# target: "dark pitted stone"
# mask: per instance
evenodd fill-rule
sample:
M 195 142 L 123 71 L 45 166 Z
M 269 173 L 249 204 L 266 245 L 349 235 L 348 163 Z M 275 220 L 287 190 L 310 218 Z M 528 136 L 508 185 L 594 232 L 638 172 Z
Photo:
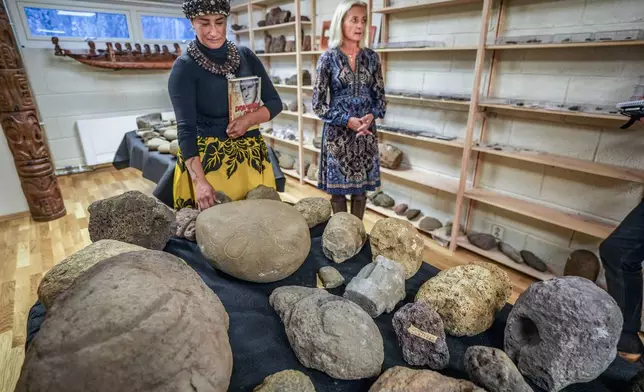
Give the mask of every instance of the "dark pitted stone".
M 401 345 L 404 359 L 407 363 L 413 366 L 425 366 L 435 370 L 443 369 L 448 365 L 450 356 L 446 340 L 446 336 L 442 319 L 431 307 L 423 303 L 408 303 L 402 307 L 395 313 L 392 323 L 400 345 Z
M 246 200 L 250 200 L 265 199 L 272 200 L 281 201 L 281 197 L 275 188 L 266 186 L 261 184 L 256 187 L 247 193 Z
M 346 212 L 339 212 L 332 216 L 324 230 L 322 238 L 323 253 L 329 259 L 337 263 L 341 263 L 353 257 L 358 254 L 366 242 L 367 236 L 362 220 L 353 215 Z
M 482 233 L 472 233 L 467 235 L 467 240 L 473 245 L 481 249 L 486 250 L 491 250 L 497 246 L 497 241 L 495 237 L 490 234 Z
M 547 272 L 547 266 L 541 259 L 531 252 L 526 250 L 521 250 L 520 254 L 527 265 L 541 272 Z
M 325 289 L 331 289 L 336 288 L 344 284 L 345 280 L 338 270 L 333 267 L 329 266 L 321 267 L 318 274 L 323 284 Z
M 330 202 L 328 199 L 316 197 L 310 197 L 299 200 L 294 206 L 304 217 L 310 229 L 311 228 L 327 221 L 331 218 L 332 212 L 332 207 Z
M 600 263 L 598 257 L 593 252 L 586 250 L 575 250 L 570 255 L 564 269 L 564 276 L 576 276 L 583 277 L 592 281 L 596 281 L 600 271 Z
M 614 299 L 606 292 L 587 279 L 576 277 L 558 277 L 530 285 L 526 291 L 520 295 L 509 315 L 505 330 L 504 348 L 509 357 L 516 363 L 520 372 L 540 387 L 550 391 L 558 391 L 571 384 L 588 382 L 595 379 L 607 369 L 617 354 L 616 346 L 620 336 L 623 323 L 622 313 Z
M 482 346 L 470 346 L 465 353 L 465 368 L 470 379 L 478 385 L 484 386 L 488 392 L 532 392 L 532 388 L 528 385 L 515 365 L 503 351 L 495 348 Z
M 444 226 L 442 224 L 438 219 L 431 217 L 424 217 L 419 223 L 419 228 L 424 231 L 427 232 L 431 232 Z
M 273 291 L 269 298 L 269 302 L 282 319 L 288 339 L 299 361 L 306 367 L 319 370 L 334 378 L 342 380 L 354 380 L 375 377 L 380 373 L 384 358 L 384 344 L 379 329 L 370 316 L 356 304 L 346 299 L 331 294 L 322 289 L 316 289 L 297 286 L 282 286 Z
M 451 378 L 431 370 L 417 370 L 399 366 L 395 366 L 386 370 L 371 387 L 368 392 L 486 392 L 485 390 L 468 381 Z
M 501 252 L 513 261 L 517 263 L 524 263 L 523 256 L 522 258 L 521 253 L 512 246 L 510 244 L 503 242 L 499 242 L 498 247 Z
M 90 215 L 88 228 L 90 239 L 94 242 L 104 239 L 111 239 L 141 246 L 149 249 L 162 250 L 171 236 L 176 233 L 176 224 L 174 212 L 154 198 L 148 196 L 138 191 L 128 191 L 123 194 L 94 202 L 88 208 Z
M 353 278 L 347 286 L 343 296 L 357 304 L 367 312 L 371 317 L 376 318 L 384 312 L 388 313 L 392 311 L 398 303 L 405 298 L 405 277 L 406 271 L 403 265 L 379 255 L 375 261 L 363 267 L 359 273 Z
M 229 318 L 220 300 L 192 268 L 182 260 L 166 252 L 145 250 L 125 253 L 103 260 L 86 271 L 48 309 L 46 319 L 26 354 L 16 391 L 80 392 L 87 391 L 107 392 L 120 391 L 156 391 L 160 392 L 206 390 L 217 392 L 227 392 L 232 371 L 233 358 L 228 336 Z
M 406 212 L 408 208 L 408 205 L 403 203 L 401 204 L 399 204 L 394 207 L 394 212 L 398 215 L 400 216 L 405 215 Z
M 285 370 L 266 377 L 262 383 L 254 388 L 252 392 L 316 392 L 315 388 L 309 377 L 300 371 L 292 370 Z

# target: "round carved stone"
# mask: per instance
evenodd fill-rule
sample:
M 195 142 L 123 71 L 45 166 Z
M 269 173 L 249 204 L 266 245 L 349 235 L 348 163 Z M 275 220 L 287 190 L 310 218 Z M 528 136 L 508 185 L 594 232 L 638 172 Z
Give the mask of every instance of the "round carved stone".
M 145 250 L 145 248 L 138 246 L 114 240 L 104 239 L 91 244 L 68 257 L 56 265 L 45 274 L 38 288 L 38 296 L 40 300 L 46 308 L 50 308 L 56 298 L 63 292 L 68 289 L 81 274 L 91 267 L 101 261 L 120 254 L 135 251 Z
M 298 211 L 288 204 L 272 200 L 244 200 L 220 205 L 201 212 L 196 220 L 196 239 L 203 254 L 217 269 L 240 279 L 261 283 L 278 281 L 294 273 L 302 264 L 308 255 L 311 244 L 310 232 L 306 221 Z
M 583 277 L 592 281 L 596 281 L 600 271 L 600 263 L 598 257 L 593 252 L 586 250 L 575 250 L 570 255 L 564 269 L 564 276 L 576 276 Z
M 351 214 L 344 212 L 339 212 L 332 216 L 324 230 L 322 239 L 323 251 L 324 255 L 331 260 L 337 263 L 341 263 L 353 257 L 360 252 L 367 239 L 367 235 L 362 220 Z
M 370 242 L 374 262 L 379 255 L 402 264 L 406 270 L 406 280 L 415 275 L 421 267 L 424 247 L 424 243 L 422 237 L 411 223 L 395 218 L 384 218 L 376 222 L 370 234 Z
M 504 348 L 509 357 L 516 363 L 519 371 L 540 387 L 549 391 L 558 391 L 571 384 L 589 382 L 601 375 L 615 359 L 623 322 L 622 313 L 616 302 L 609 294 L 587 279 L 569 276 L 554 278 L 530 285 L 527 290 L 520 295 L 508 317 L 504 337 Z
M 45 322 L 27 352 L 16 391 L 78 392 L 87 391 L 106 392 L 135 390 L 162 392 L 203 390 L 225 392 L 228 388 L 232 371 L 232 353 L 228 337 L 229 318 L 220 300 L 184 261 L 166 252 L 146 250 L 121 254 L 100 262 L 81 275 L 69 289 L 59 296 L 47 313 Z

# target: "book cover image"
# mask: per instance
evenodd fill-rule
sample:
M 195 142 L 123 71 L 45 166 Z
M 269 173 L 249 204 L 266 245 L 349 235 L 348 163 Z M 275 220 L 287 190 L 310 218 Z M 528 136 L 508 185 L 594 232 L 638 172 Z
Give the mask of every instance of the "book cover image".
M 228 79 L 229 116 L 229 121 L 232 121 L 248 113 L 256 112 L 260 106 L 261 79 L 255 75 L 250 77 Z M 259 124 L 257 124 L 252 126 L 248 129 L 249 131 L 259 129 Z

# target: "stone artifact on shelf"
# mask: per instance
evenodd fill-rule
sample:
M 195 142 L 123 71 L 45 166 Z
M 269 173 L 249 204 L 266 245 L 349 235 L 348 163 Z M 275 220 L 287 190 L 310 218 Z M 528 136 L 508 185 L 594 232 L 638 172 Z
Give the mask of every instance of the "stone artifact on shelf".
M 522 256 L 520 252 L 511 245 L 505 242 L 502 241 L 498 243 L 498 248 L 502 253 L 513 261 L 520 264 L 524 263 L 523 257 Z
M 307 171 L 307 178 L 312 181 L 318 181 L 318 165 L 314 163 L 312 163 L 309 167 Z
M 357 275 L 350 281 L 345 290 L 343 297 L 352 301 L 357 304 L 367 312 L 372 318 L 376 318 L 385 312 L 390 313 L 400 301 L 404 299 L 406 295 L 405 288 L 405 269 L 403 265 L 394 261 L 387 259 L 380 255 L 375 261 L 363 267 Z
M 91 267 L 101 261 L 123 253 L 145 250 L 145 248 L 135 245 L 114 240 L 104 239 L 93 243 L 67 257 L 50 269 L 44 276 L 39 284 L 37 293 L 39 299 L 48 310 L 51 307 L 57 297 L 69 288 L 79 276 Z
M 326 257 L 336 263 L 341 263 L 357 255 L 365 244 L 368 237 L 362 220 L 353 215 L 346 212 L 340 212 L 333 215 L 329 221 L 323 232 L 322 241 L 323 252 Z
M 192 208 L 183 208 L 176 212 L 176 216 L 177 226 L 175 235 L 180 238 L 184 238 L 190 241 L 196 242 L 196 220 L 200 212 L 200 210 Z
M 247 200 L 253 200 L 264 199 L 271 200 L 282 201 L 279 194 L 275 188 L 266 186 L 261 184 L 256 187 L 248 192 L 245 198 Z
M 283 10 L 279 7 L 275 7 L 270 10 L 266 15 L 265 21 L 265 25 L 268 26 L 286 23 L 288 22 L 291 16 L 291 11 Z
M 628 392 L 644 392 L 644 370 L 640 370 L 630 381 L 629 383 L 629 387 Z
M 567 276 L 554 278 L 532 284 L 518 298 L 508 317 L 504 336 L 504 350 L 517 365 L 520 372 L 541 388 L 551 391 L 558 391 L 572 384 L 592 381 L 605 371 L 614 360 L 617 354 L 617 344 L 620 337 L 623 323 L 622 314 L 615 300 L 606 292 L 587 279 Z
M 583 277 L 592 281 L 596 281 L 599 274 L 601 265 L 599 260 L 593 252 L 586 250 L 575 250 L 568 257 L 564 270 L 564 276 L 576 276 Z
M 301 175 L 299 160 L 298 158 L 295 162 L 294 167 L 295 172 L 299 175 Z M 307 170 L 311 163 L 307 161 L 304 161 L 304 172 L 305 174 Z
M 312 78 L 310 72 L 307 70 L 303 70 L 302 78 L 302 82 L 303 86 L 310 86 L 312 83 Z
M 444 369 L 449 363 L 450 356 L 446 340 L 443 321 L 436 311 L 424 303 L 408 303 L 399 309 L 394 315 L 392 323 L 399 343 L 402 348 L 404 361 L 413 366 L 426 366 L 434 370 Z
M 547 265 L 537 256 L 533 252 L 525 250 L 522 250 L 520 253 L 525 263 L 536 270 L 542 272 L 546 272 L 548 269 Z
M 279 157 L 279 166 L 284 169 L 293 169 L 293 167 L 295 163 L 295 159 L 292 155 L 283 154 L 283 155 Z
M 331 217 L 332 213 L 332 207 L 330 202 L 328 199 L 319 197 L 308 197 L 300 200 L 293 206 L 302 214 L 310 229 L 311 228 L 328 221 Z
M 277 76 L 270 76 L 270 79 L 273 84 L 278 84 L 278 85 L 282 83 L 282 81 L 281 77 Z
M 219 298 L 183 260 L 166 252 L 144 250 L 120 254 L 101 261 L 81 275 L 48 309 L 46 319 L 26 353 L 16 391 L 39 391 L 60 392 L 93 391 L 103 392 L 132 390 L 133 386 L 163 386 L 162 390 L 179 391 L 202 389 L 217 392 L 224 392 L 228 389 L 232 372 L 233 360 L 228 334 L 229 318 Z M 181 360 L 177 360 L 177 353 L 182 353 Z
M 300 19 L 302 21 L 310 21 L 310 18 L 307 16 L 301 16 Z M 294 15 L 292 15 L 289 20 L 289 22 L 295 22 L 296 20 L 296 16 Z
M 369 199 L 373 204 L 379 207 L 388 208 L 394 207 L 395 203 L 395 200 L 391 197 L 382 191 L 378 191 L 369 197 Z
M 155 125 L 159 124 L 163 121 L 161 113 L 157 112 L 158 113 L 152 113 L 145 115 L 137 117 L 136 120 L 138 129 L 151 129 Z
M 490 263 L 478 262 L 470 264 L 458 266 L 443 270 L 423 284 L 416 295 L 415 301 L 428 304 L 436 310 L 443 320 L 446 332 L 454 336 L 473 336 L 483 332 L 490 328 L 494 320 L 495 314 L 504 307 L 511 293 L 511 286 L 509 277 L 506 272 Z
M 394 170 L 399 168 L 403 158 L 403 152 L 398 148 L 390 144 L 386 143 L 378 143 L 379 158 L 380 166 Z
M 398 215 L 400 216 L 405 215 L 406 212 L 408 208 L 408 205 L 404 203 L 403 203 L 396 205 L 394 208 L 394 212 Z
M 432 217 L 423 217 L 425 218 L 421 219 L 418 225 L 419 229 L 423 231 L 428 233 L 441 228 L 442 227 L 443 227 L 442 223 L 437 219 Z
M 531 392 L 533 391 L 510 358 L 501 350 L 495 348 L 482 346 L 471 346 L 466 349 L 464 362 L 466 371 L 470 379 L 478 385 L 485 387 L 487 391 L 496 392 L 506 391 L 511 392 Z
M 497 247 L 497 239 L 493 235 L 485 233 L 471 233 L 467 235 L 468 241 L 473 245 L 481 249 L 489 251 Z
M 421 216 L 421 211 L 418 209 L 408 209 L 405 214 L 406 218 L 410 221 L 413 221 L 417 219 Z
M 288 104 L 284 102 L 282 103 L 283 105 L 283 109 L 284 111 L 288 111 L 289 110 L 288 108 Z
M 283 286 L 274 290 L 269 298 L 270 304 L 282 319 L 288 339 L 300 363 L 306 367 L 321 371 L 334 378 L 342 380 L 354 380 L 375 377 L 380 374 L 384 359 L 384 344 L 379 329 L 373 320 L 364 310 L 354 303 L 341 297 L 333 295 L 324 290 L 297 286 Z
M 324 288 L 329 289 L 336 288 L 344 284 L 345 280 L 339 271 L 333 267 L 329 266 L 324 266 L 318 271 L 318 275 L 323 284 Z
M 178 155 L 179 149 L 178 140 L 175 140 L 170 143 L 169 150 L 170 154 L 176 157 Z
M 386 48 L 389 49 L 412 48 L 438 47 L 444 47 L 446 46 L 444 42 L 436 41 L 400 41 L 398 42 L 382 42 L 374 46 L 375 49 L 382 49 Z
M 288 53 L 295 52 L 296 50 L 296 42 L 292 40 L 287 40 L 284 48 L 284 52 Z
M 368 392 L 435 392 L 487 392 L 483 389 L 478 387 L 470 381 L 452 378 L 431 370 L 417 370 L 399 366 L 395 366 L 386 370 L 371 387 Z
M 377 221 L 370 234 L 370 244 L 374 261 L 380 254 L 386 258 L 402 264 L 406 270 L 405 278 L 408 279 L 415 275 L 422 265 L 424 246 L 423 238 L 413 226 L 411 223 L 397 218 L 385 218 Z
M 258 21 L 257 25 L 259 26 L 257 27 L 265 27 L 266 25 L 266 21 L 265 19 L 263 20 Z
M 303 51 L 307 52 L 312 50 L 312 43 L 311 36 L 309 35 L 305 35 L 302 42 L 302 51 Z
M 247 29 L 247 26 L 236 24 L 232 24 L 231 27 L 232 30 L 237 31 L 245 29 Z
M 272 37 L 270 48 L 270 53 L 283 53 L 285 50 L 286 43 L 286 39 L 284 35 L 280 35 L 279 37 Z
M 139 191 L 129 191 L 120 195 L 93 202 L 88 206 L 89 218 L 88 229 L 91 241 L 96 242 L 103 239 L 110 239 L 133 244 L 149 249 L 162 250 L 171 236 L 176 233 L 176 221 L 174 212 L 154 198 L 146 195 Z
M 320 136 L 316 136 L 312 141 L 313 146 L 318 149 L 320 149 L 322 144 L 322 137 Z
M 311 240 L 308 225 L 300 213 L 290 205 L 273 200 L 244 200 L 220 205 L 215 208 L 210 208 L 200 213 L 196 223 L 196 239 L 202 254 L 216 268 L 239 279 L 260 283 L 275 282 L 291 275 L 302 265 L 310 250 Z
M 297 100 L 295 100 L 288 103 L 288 108 L 290 111 L 297 112 L 298 108 L 298 104 Z
M 265 52 L 267 53 L 271 53 L 271 48 L 273 40 L 273 37 L 269 34 L 265 32 L 264 37 L 264 44 Z
M 284 370 L 266 377 L 261 384 L 255 387 L 252 392 L 316 392 L 314 385 L 308 376 L 301 372 L 296 370 Z

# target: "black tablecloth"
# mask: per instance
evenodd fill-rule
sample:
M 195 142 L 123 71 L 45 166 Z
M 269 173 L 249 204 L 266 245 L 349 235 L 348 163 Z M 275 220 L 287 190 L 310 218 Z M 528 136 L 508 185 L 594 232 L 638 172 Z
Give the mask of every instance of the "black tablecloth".
M 302 267 L 293 275 L 281 281 L 269 284 L 259 284 L 242 281 L 215 270 L 203 257 L 195 243 L 176 238 L 170 240 L 164 250 L 185 260 L 220 298 L 230 317 L 229 336 L 234 359 L 233 372 L 229 391 L 250 391 L 268 375 L 287 369 L 297 369 L 309 375 L 319 392 L 352 392 L 367 391 L 376 379 L 352 381 L 336 380 L 319 371 L 304 368 L 298 361 L 288 342 L 281 320 L 268 303 L 268 297 L 275 288 L 286 285 L 316 286 L 316 271 L 323 266 L 332 265 L 342 273 L 347 282 L 365 265 L 372 260 L 369 242 L 356 257 L 341 264 L 335 264 L 324 257 L 321 248 L 322 225 L 312 229 L 312 245 L 310 253 Z M 493 326 L 485 332 L 474 337 L 458 338 L 448 336 L 450 359 L 449 367 L 440 372 L 446 375 L 466 379 L 467 375 L 464 369 L 464 353 L 468 346 L 481 345 L 503 348 L 504 329 L 511 305 L 507 305 L 497 315 Z M 590 383 L 569 386 L 564 392 L 595 392 L 624 391 L 628 382 L 642 367 L 638 365 L 631 365 L 618 357 L 605 373 L 598 379 Z M 385 355 L 383 370 L 397 365 L 406 366 L 392 326 L 393 312 L 374 319 L 384 339 Z M 425 262 L 419 272 L 406 282 L 407 298 L 396 307 L 411 302 L 422 283 L 440 271 Z M 44 318 L 44 308 L 38 302 L 30 311 L 28 325 L 28 345 L 35 336 Z M 345 286 L 328 291 L 341 296 Z M 542 391 L 533 385 L 535 391 Z
M 163 154 L 156 151 L 150 151 L 141 139 L 136 136 L 136 131 L 132 131 L 125 134 L 114 157 L 113 166 L 118 169 L 130 167 L 136 168 L 142 171 L 142 176 L 147 179 L 157 184 L 152 194 L 168 206 L 173 207 L 173 181 L 176 158 L 169 154 Z M 268 146 L 269 153 L 272 165 L 276 183 L 276 189 L 280 192 L 284 192 L 285 185 L 286 181 L 285 176 L 281 170 L 276 155 L 270 146 Z

